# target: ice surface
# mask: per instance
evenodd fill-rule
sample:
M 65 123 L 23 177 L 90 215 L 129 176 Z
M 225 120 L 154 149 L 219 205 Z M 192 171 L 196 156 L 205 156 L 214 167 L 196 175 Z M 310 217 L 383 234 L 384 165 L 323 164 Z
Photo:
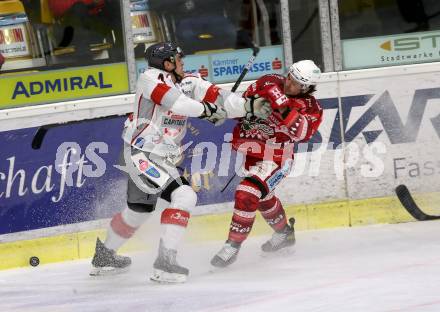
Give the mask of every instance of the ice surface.
M 294 253 L 263 257 L 259 249 L 260 244 L 268 237 L 251 238 L 243 246 L 238 261 L 230 267 L 222 270 L 212 271 L 208 261 L 221 247 L 222 241 L 187 245 L 180 253 L 180 262 L 190 268 L 191 274 L 187 283 L 180 285 L 166 285 L 156 284 L 148 280 L 155 252 L 148 252 L 133 255 L 134 264 L 131 271 L 122 275 L 94 278 L 88 276 L 90 268 L 89 261 L 75 261 L 32 268 L 0 271 L 0 311 L 62 312 L 67 311 L 243 311 L 338 311 L 440 311 L 440 221 L 425 222 L 301 232 L 297 233 L 297 243 Z

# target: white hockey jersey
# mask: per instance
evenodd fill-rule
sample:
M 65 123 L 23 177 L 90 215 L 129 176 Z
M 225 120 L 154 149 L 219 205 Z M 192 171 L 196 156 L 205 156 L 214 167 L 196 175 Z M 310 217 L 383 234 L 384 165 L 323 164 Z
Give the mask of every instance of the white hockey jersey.
M 125 142 L 137 148 L 162 156 L 168 156 L 173 155 L 177 158 L 181 153 L 181 142 L 186 133 L 188 117 L 198 117 L 204 113 L 204 107 L 201 102 L 208 102 L 223 107 L 226 111 L 229 118 L 243 117 L 246 113 L 244 106 L 245 100 L 241 97 L 231 92 L 223 90 L 198 76 L 186 75 L 180 83 L 173 83 L 170 73 L 157 69 L 149 69 L 139 76 L 132 118 L 130 122 L 127 122 L 123 137 Z

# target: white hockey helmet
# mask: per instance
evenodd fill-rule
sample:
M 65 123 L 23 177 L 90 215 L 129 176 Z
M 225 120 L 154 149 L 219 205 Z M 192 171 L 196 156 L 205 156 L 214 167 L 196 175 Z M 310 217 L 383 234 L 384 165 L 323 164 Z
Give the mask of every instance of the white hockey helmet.
M 301 84 L 307 88 L 313 85 L 317 84 L 321 76 L 321 71 L 312 60 L 302 60 L 292 64 L 289 69 L 289 74 L 293 79 Z

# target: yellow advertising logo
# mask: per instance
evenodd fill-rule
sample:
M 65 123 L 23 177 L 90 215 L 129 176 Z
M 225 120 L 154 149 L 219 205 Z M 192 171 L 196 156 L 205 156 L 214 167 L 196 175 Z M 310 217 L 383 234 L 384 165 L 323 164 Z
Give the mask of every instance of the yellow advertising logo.
M 21 76 L 14 76 L 0 77 L 0 88 L 2 92 L 0 99 L 0 108 L 10 107 L 14 106 L 55 102 L 76 99 L 127 93 L 129 89 L 127 68 L 124 63 L 101 66 L 80 68 L 72 70 L 60 70 Z
M 383 49 L 389 51 L 391 51 L 391 41 L 387 41 L 383 43 L 379 46 Z

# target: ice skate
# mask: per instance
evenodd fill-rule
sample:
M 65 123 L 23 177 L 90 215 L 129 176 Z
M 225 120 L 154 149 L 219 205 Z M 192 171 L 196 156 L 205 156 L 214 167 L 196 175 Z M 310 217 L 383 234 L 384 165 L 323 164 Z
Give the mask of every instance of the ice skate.
M 241 243 L 234 242 L 229 240 L 227 240 L 225 244 L 219 252 L 212 258 L 211 263 L 214 267 L 220 267 L 222 268 L 228 266 L 234 262 L 236 261 L 241 245 Z
M 98 238 L 96 244 L 95 254 L 92 261 L 92 270 L 90 273 L 91 276 L 106 275 L 116 274 L 126 272 L 131 264 L 131 260 L 129 257 L 117 255 L 115 251 L 107 248 Z
M 270 253 L 271 252 L 275 252 L 281 249 L 295 245 L 295 236 L 294 227 L 295 219 L 290 217 L 289 221 L 290 225 L 286 225 L 282 231 L 278 232 L 274 232 L 271 238 L 261 246 L 262 251 Z
M 188 274 L 189 276 L 189 270 L 186 268 L 179 265 L 176 260 L 177 252 L 176 250 L 170 249 L 165 248 L 161 239 L 160 241 L 159 250 L 159 254 L 153 265 L 154 270 L 152 276 L 149 278 L 153 281 L 161 283 L 184 283 L 187 279 Z

